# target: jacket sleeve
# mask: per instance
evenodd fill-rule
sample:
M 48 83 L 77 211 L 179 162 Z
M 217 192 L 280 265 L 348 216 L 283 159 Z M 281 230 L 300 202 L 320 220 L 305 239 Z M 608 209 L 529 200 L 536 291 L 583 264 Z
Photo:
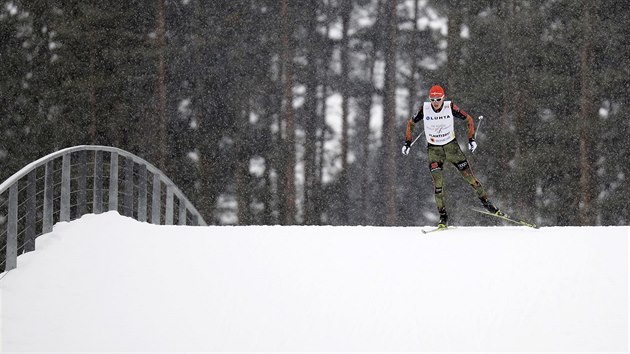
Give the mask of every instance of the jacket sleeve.
M 413 122 L 413 118 L 410 118 L 407 123 L 407 125 L 405 137 L 405 141 L 407 142 L 411 142 L 412 140 L 412 136 L 415 123 Z
M 423 119 L 423 111 L 422 107 L 421 107 L 415 116 L 410 118 L 407 123 L 407 127 L 406 132 L 405 139 L 408 143 L 412 141 L 413 131 L 415 123 L 416 123 Z
M 452 111 L 454 116 L 467 122 L 468 137 L 469 141 L 473 140 L 475 129 L 474 121 L 473 117 L 461 109 L 456 105 L 453 102 L 452 107 Z

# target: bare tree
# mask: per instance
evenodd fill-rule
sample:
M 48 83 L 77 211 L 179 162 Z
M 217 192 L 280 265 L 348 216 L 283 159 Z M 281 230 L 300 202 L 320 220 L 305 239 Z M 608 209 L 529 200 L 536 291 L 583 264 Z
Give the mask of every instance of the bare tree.
M 304 223 L 308 225 L 316 224 L 318 220 L 315 211 L 315 187 L 317 183 L 316 165 L 317 147 L 317 94 L 319 86 L 319 80 L 317 75 L 319 62 L 317 53 L 322 49 L 319 46 L 317 27 L 317 14 L 318 0 L 310 0 L 308 8 L 306 12 L 307 20 L 307 35 L 309 39 L 307 44 L 308 62 L 306 69 L 306 82 L 307 90 L 305 100 L 305 112 L 306 118 L 305 125 L 304 180 Z
M 369 36 L 370 42 L 365 52 L 366 58 L 364 71 L 367 71 L 365 90 L 359 99 L 359 113 L 357 127 L 357 138 L 361 143 L 360 153 L 358 157 L 358 163 L 364 168 L 369 170 L 370 153 L 371 111 L 374 102 L 373 98 L 376 91 L 374 83 L 374 70 L 377 57 L 377 50 L 380 36 Z M 370 201 L 370 173 L 361 173 L 359 181 L 360 185 L 359 191 L 360 195 L 360 208 L 361 212 L 358 216 L 358 222 L 362 224 L 368 224 L 373 222 L 372 212 L 369 207 Z M 375 18 L 380 19 L 383 6 L 383 1 L 377 1 Z M 379 27 L 376 26 L 374 34 L 379 31 Z
M 581 18 L 582 34 L 579 52 L 580 64 L 580 88 L 579 132 L 580 150 L 580 188 L 581 194 L 580 209 L 580 223 L 583 225 L 592 225 L 593 219 L 592 215 L 593 189 L 593 161 L 591 149 L 593 144 L 591 122 L 594 114 L 593 110 L 594 92 L 593 88 L 594 82 L 592 72 L 593 45 L 592 42 L 593 33 L 592 24 L 592 10 L 595 2 L 591 1 L 582 1 L 583 8 Z
M 166 92 L 166 57 L 165 59 L 166 46 L 165 25 L 166 27 L 165 10 L 165 0 L 157 0 L 157 28 L 156 32 L 157 36 L 158 62 L 157 98 L 158 102 L 158 114 L 159 118 L 158 139 L 158 155 L 156 160 L 158 168 L 165 170 L 168 153 L 167 133 Z
M 419 49 L 418 40 L 412 40 L 410 44 L 409 51 L 411 53 L 410 64 L 410 71 L 407 84 L 407 88 L 409 93 L 408 98 L 408 107 L 409 115 L 411 116 L 415 114 L 416 95 L 417 81 L 418 61 Z M 414 26 L 414 34 L 417 38 L 420 32 L 419 23 L 419 4 L 420 0 L 413 0 L 413 16 L 412 18 Z
M 384 174 L 386 177 L 386 221 L 387 225 L 395 225 L 397 221 L 396 188 L 396 177 L 395 164 L 397 148 L 395 143 L 397 134 L 396 115 L 396 62 L 397 40 L 397 0 L 391 0 L 387 2 L 385 62 L 385 99 L 383 125 L 383 146 L 385 159 L 384 160 Z
M 459 63 L 460 57 L 459 50 L 460 35 L 462 23 L 462 4 L 460 0 L 449 0 L 448 3 L 447 56 L 447 68 L 446 68 L 448 84 L 447 88 L 449 96 L 454 97 L 457 92 L 457 74 L 459 67 Z
M 349 188 L 348 177 L 348 159 L 349 137 L 348 133 L 349 127 L 349 108 L 350 90 L 349 73 L 350 69 L 349 56 L 349 37 L 350 17 L 352 9 L 352 0 L 343 0 L 340 7 L 341 13 L 340 12 L 343 31 L 341 42 L 341 84 L 342 106 L 341 148 L 341 162 L 340 181 L 339 185 L 340 189 L 338 196 L 340 200 L 341 208 L 341 219 L 346 223 L 348 219 L 348 211 L 349 203 L 348 192 Z
M 281 12 L 282 30 L 282 60 L 284 84 L 284 92 L 283 109 L 282 114 L 284 119 L 285 129 L 284 144 L 286 149 L 284 163 L 284 178 L 285 182 L 284 187 L 286 213 L 284 223 L 292 225 L 295 221 L 296 208 L 295 187 L 295 166 L 296 162 L 295 151 L 295 112 L 293 106 L 293 60 L 292 25 L 293 21 L 289 7 L 289 0 L 283 0 Z

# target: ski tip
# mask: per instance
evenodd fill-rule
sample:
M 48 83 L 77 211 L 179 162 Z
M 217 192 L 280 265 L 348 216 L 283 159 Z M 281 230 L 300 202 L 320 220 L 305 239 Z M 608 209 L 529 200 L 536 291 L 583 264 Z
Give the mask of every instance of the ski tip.
M 530 223 L 523 220 L 517 219 L 510 216 L 506 214 L 500 215 L 491 213 L 487 211 L 475 208 L 469 208 L 472 210 L 479 213 L 499 218 L 512 223 L 515 224 L 532 228 L 536 229 L 540 228 L 535 224 Z

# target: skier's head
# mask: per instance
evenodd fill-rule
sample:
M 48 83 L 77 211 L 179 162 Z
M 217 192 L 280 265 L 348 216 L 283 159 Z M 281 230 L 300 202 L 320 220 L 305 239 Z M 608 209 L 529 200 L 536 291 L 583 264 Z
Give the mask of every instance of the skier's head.
M 429 97 L 432 105 L 434 109 L 437 109 L 441 107 L 443 103 L 445 97 L 445 93 L 443 88 L 439 85 L 435 85 L 430 88 L 429 93 Z

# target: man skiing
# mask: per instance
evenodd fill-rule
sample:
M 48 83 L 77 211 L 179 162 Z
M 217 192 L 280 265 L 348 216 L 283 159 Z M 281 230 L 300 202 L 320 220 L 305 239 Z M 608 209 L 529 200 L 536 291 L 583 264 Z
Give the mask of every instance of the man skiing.
M 487 211 L 498 216 L 506 216 L 491 203 L 482 185 L 474 175 L 468 161 L 460 148 L 455 135 L 454 124 L 454 117 L 467 121 L 469 151 L 474 152 L 477 146 L 474 138 L 475 128 L 473 118 L 450 101 L 445 101 L 445 92 L 441 86 L 435 85 L 429 91 L 430 102 L 424 102 L 415 116 L 408 120 L 406 131 L 405 144 L 402 149 L 403 155 L 408 155 L 412 142 L 412 135 L 415 123 L 423 119 L 425 137 L 428 144 L 428 158 L 430 171 L 434 186 L 434 194 L 440 218 L 437 228 L 446 228 L 448 224 L 448 217 L 445 205 L 445 200 L 443 170 L 443 165 L 445 161 L 453 164 L 475 191 Z

